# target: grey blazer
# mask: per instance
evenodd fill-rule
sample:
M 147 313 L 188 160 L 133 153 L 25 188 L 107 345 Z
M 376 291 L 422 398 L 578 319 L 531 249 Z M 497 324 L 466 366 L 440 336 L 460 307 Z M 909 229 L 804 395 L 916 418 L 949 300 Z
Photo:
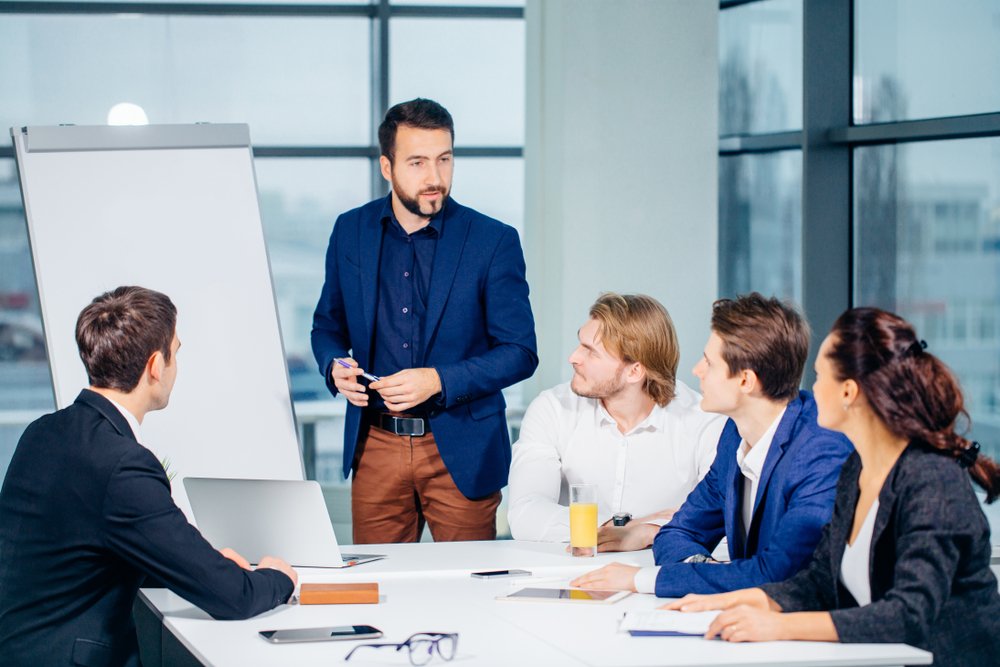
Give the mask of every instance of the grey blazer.
M 971 486 L 970 474 L 953 459 L 912 442 L 891 470 L 881 491 L 872 540 L 870 567 L 872 603 L 861 608 L 840 582 L 840 565 L 852 525 L 859 492 L 860 456 L 855 452 L 846 460 L 839 478 L 834 512 L 807 567 L 787 581 L 761 586 L 785 611 L 829 611 L 841 642 L 852 643 L 901 642 L 934 652 L 934 667 L 991 665 L 1000 660 L 1000 597 L 997 580 L 990 569 L 991 547 L 989 526 Z

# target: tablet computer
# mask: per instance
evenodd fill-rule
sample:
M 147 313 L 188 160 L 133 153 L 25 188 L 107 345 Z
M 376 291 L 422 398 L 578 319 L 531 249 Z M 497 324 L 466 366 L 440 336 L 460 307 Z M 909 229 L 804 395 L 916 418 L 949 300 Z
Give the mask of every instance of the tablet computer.
M 519 601 L 577 602 L 582 603 L 610 604 L 618 601 L 629 595 L 630 591 L 598 590 L 587 590 L 563 588 L 523 588 L 507 595 L 497 597 L 496 600 Z

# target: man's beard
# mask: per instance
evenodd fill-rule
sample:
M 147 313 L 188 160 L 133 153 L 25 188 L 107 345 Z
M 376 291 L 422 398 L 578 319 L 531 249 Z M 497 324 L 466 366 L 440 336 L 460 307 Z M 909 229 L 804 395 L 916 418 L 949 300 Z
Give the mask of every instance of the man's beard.
M 579 390 L 573 386 L 571 381 L 571 390 L 579 396 L 586 398 L 597 399 L 604 399 L 612 397 L 619 393 L 625 388 L 626 384 L 624 377 L 626 368 L 622 367 L 614 377 L 598 384 L 587 390 Z
M 393 189 L 397 198 L 404 207 L 411 213 L 415 215 L 427 218 L 432 216 L 438 212 L 443 206 L 448 194 L 447 190 L 442 187 L 425 189 L 419 192 L 415 198 L 411 198 L 399 188 L 393 183 Z M 429 212 L 422 211 L 419 199 L 419 195 L 434 192 L 441 192 L 441 197 L 436 204 L 430 203 L 432 210 Z

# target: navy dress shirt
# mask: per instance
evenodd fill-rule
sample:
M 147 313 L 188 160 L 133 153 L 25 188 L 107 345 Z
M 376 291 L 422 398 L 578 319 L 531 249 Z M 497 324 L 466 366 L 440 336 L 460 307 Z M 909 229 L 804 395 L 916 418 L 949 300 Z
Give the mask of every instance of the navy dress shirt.
M 427 226 L 410 234 L 405 231 L 393 214 L 390 203 L 387 199 L 381 218 L 382 232 L 378 276 L 376 319 L 371 369 L 365 369 L 381 378 L 406 369 L 423 367 L 424 343 L 422 338 L 426 319 L 427 298 L 437 240 L 442 232 L 447 203 L 430 221 Z M 377 410 L 385 410 L 384 401 L 377 392 L 371 391 L 369 399 L 370 407 Z M 433 399 L 411 409 L 407 413 L 425 414 Z

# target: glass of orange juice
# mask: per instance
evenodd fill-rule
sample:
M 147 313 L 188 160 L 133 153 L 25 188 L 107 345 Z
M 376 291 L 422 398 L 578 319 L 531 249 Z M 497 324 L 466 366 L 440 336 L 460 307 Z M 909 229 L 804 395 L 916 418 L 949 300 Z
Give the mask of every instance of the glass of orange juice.
M 596 556 L 597 546 L 598 511 L 596 486 L 588 484 L 572 484 L 570 488 L 570 540 L 572 556 Z

